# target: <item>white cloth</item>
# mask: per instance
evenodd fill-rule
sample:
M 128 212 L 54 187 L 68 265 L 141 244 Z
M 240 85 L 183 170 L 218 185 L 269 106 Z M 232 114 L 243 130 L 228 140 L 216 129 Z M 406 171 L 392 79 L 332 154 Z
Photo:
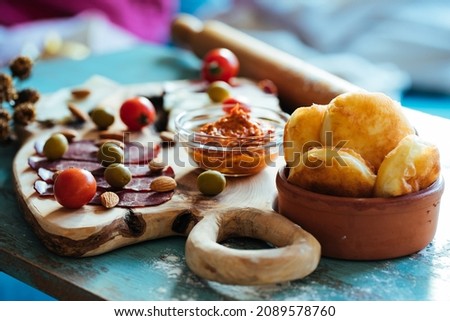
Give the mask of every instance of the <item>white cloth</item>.
M 216 16 L 203 16 L 203 18 L 216 18 L 245 31 L 263 40 L 367 89 L 385 92 L 390 94 L 403 91 L 411 86 L 417 89 L 440 92 L 450 94 L 450 0 L 444 0 L 305 0 L 235 0 L 234 8 L 227 13 Z
M 76 16 L 69 18 L 42 20 L 35 21 L 11 27 L 5 27 L 0 25 L 0 67 L 7 65 L 11 60 L 19 54 L 24 54 L 34 58 L 40 55 L 45 42 L 51 37 L 55 36 L 65 42 L 69 41 L 82 45 L 91 53 L 99 54 L 109 52 L 126 48 L 140 41 L 135 36 L 121 28 L 113 24 L 101 13 L 97 11 L 86 11 Z

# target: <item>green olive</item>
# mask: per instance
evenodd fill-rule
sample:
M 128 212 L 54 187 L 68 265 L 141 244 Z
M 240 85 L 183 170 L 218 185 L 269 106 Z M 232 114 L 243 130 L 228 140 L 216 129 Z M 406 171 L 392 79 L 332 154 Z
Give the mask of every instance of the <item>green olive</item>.
M 210 98 L 213 102 L 221 102 L 230 97 L 231 95 L 231 87 L 227 82 L 223 81 L 213 81 L 209 86 L 207 90 L 207 93 Z
M 126 185 L 131 181 L 132 175 L 129 169 L 122 164 L 115 163 L 110 165 L 105 169 L 104 176 L 105 180 L 107 181 L 110 186 L 117 188 L 122 188 Z
M 124 150 L 119 146 L 115 143 L 111 142 L 107 142 L 103 144 L 102 144 L 99 149 L 97 153 L 97 157 L 98 161 L 102 166 L 106 167 L 112 164 L 117 163 L 123 163 L 124 161 Z
M 113 124 L 115 119 L 113 114 L 101 107 L 95 107 L 89 114 L 92 120 L 96 125 L 98 129 L 103 130 L 107 129 L 107 128 Z
M 200 174 L 197 178 L 197 186 L 200 192 L 204 194 L 209 196 L 213 196 L 217 195 L 223 191 L 226 185 L 226 180 L 224 175 L 218 171 L 214 170 L 207 170 Z
M 43 150 L 44 155 L 46 156 L 48 160 L 55 160 L 61 158 L 65 153 L 68 150 L 69 144 L 67 139 L 63 134 L 59 133 L 55 133 L 57 134 L 53 134 L 50 138 L 48 138 L 44 145 Z

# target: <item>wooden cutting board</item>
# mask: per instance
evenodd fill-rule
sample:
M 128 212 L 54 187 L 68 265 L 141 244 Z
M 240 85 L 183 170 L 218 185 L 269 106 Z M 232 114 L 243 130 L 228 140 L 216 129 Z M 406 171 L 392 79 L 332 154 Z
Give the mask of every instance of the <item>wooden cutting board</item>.
M 52 133 L 59 131 L 62 127 L 55 127 L 50 129 L 43 130 L 32 128 L 30 136 L 16 155 L 13 165 L 13 172 L 16 184 L 17 195 L 25 216 L 39 238 L 51 251 L 64 256 L 93 256 L 135 243 L 175 235 L 188 235 L 193 226 L 204 216 L 228 208 L 253 208 L 271 211 L 276 194 L 275 177 L 281 161 L 253 176 L 227 179 L 226 189 L 220 194 L 214 197 L 205 196 L 197 190 L 196 179 L 201 170 L 191 165 L 185 151 L 179 146 L 165 147 L 161 151 L 174 171 L 178 185 L 171 200 L 161 205 L 131 209 L 119 208 L 107 209 L 101 206 L 87 205 L 77 210 L 66 209 L 50 197 L 40 197 L 32 186 L 38 177 L 35 171 L 28 166 L 28 158 L 35 153 L 34 145 L 36 141 L 44 139 Z M 148 130 L 134 135 L 131 140 L 145 143 L 156 140 L 154 135 Z M 98 133 L 92 124 L 87 123 L 80 131 L 80 138 L 95 138 Z M 109 98 L 109 106 L 115 106 L 117 111 L 124 98 L 122 94 Z M 113 126 L 120 129 L 122 125 L 117 120 Z

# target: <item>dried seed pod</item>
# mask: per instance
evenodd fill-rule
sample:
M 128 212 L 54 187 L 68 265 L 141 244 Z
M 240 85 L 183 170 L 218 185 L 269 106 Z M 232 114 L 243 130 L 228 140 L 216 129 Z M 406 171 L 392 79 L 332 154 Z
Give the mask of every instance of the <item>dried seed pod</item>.
M 34 121 L 36 117 L 36 113 L 35 106 L 31 103 L 23 103 L 19 105 L 14 109 L 13 119 L 14 118 L 15 123 L 23 125 L 27 125 Z
M 9 112 L 6 109 L 0 108 L 0 121 L 5 121 L 6 123 L 10 121 L 11 120 L 11 116 Z
M 9 67 L 11 71 L 13 77 L 16 77 L 22 80 L 27 79 L 31 74 L 33 63 L 32 59 L 26 56 L 20 56 L 16 58 L 11 62 Z
M 3 119 L 0 119 L 0 141 L 7 141 L 9 138 L 11 133 L 10 131 L 10 127 L 8 123 L 8 122 Z
M 17 93 L 14 87 L 13 81 L 11 76 L 8 75 L 3 73 L 0 73 L 0 104 L 3 102 L 8 102 L 12 101 L 17 98 Z
M 40 96 L 39 92 L 33 89 L 28 88 L 26 89 L 20 90 L 17 94 L 17 98 L 14 100 L 15 106 L 25 102 L 35 103 L 39 100 Z

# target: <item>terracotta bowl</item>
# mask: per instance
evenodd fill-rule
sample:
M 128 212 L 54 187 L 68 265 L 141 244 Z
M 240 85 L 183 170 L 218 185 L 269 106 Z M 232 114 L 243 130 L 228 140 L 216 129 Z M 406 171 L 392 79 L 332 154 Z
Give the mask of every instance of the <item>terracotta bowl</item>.
M 426 247 L 432 240 L 435 235 L 438 219 L 440 201 L 444 188 L 444 181 L 441 177 L 427 189 L 407 195 L 393 198 L 353 198 L 333 196 L 311 192 L 292 184 L 287 181 L 288 169 L 281 167 L 276 178 L 276 183 L 278 191 L 277 208 L 278 212 L 282 214 L 315 236 L 322 246 L 322 255 L 328 257 L 353 260 L 374 260 L 400 257 L 412 254 Z

